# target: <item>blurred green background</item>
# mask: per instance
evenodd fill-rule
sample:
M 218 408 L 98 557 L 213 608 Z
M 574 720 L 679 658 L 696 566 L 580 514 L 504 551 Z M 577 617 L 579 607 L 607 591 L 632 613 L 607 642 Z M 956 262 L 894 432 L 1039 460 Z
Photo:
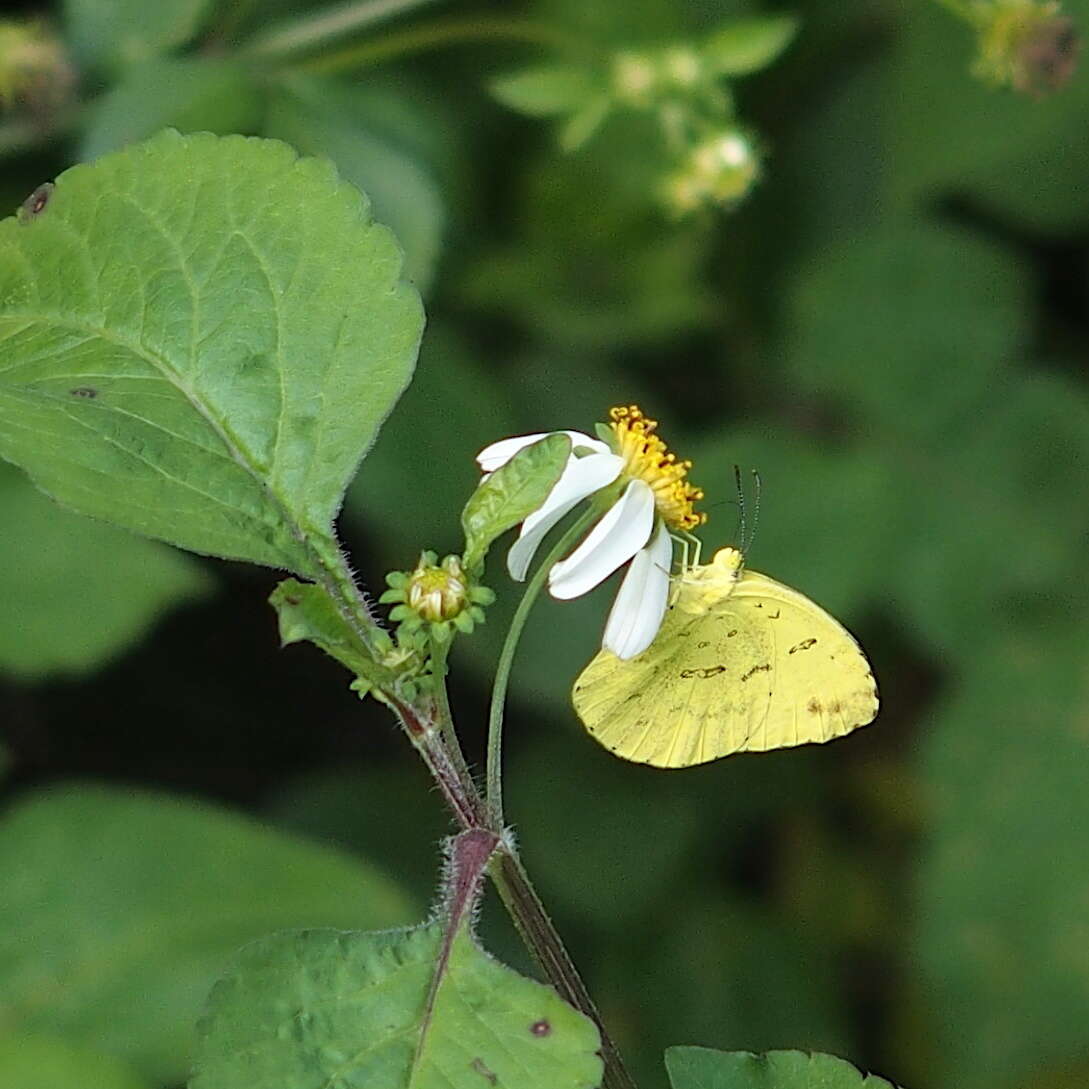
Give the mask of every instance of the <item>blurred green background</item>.
M 661 143 L 648 117 L 615 116 L 575 154 L 561 152 L 550 124 L 517 116 L 488 96 L 487 81 L 551 54 L 551 40 L 572 40 L 599 53 L 694 39 L 734 16 L 769 10 L 738 0 L 549 0 L 490 7 L 463 2 L 347 5 L 377 17 L 326 47 L 279 59 L 238 49 L 317 10 L 304 0 L 68 1 L 55 9 L 23 4 L 22 15 L 47 18 L 67 59 L 53 68 L 57 93 L 0 116 L 0 196 L 8 209 L 66 166 L 172 126 L 271 135 L 335 160 L 398 235 L 430 316 L 417 376 L 348 494 L 340 530 L 362 580 L 377 593 L 385 571 L 459 546 L 457 512 L 475 483 L 474 452 L 498 436 L 556 427 L 588 429 L 615 403 L 640 403 L 707 492 L 709 549 L 734 537 L 733 465 L 759 469 L 764 499 L 751 565 L 803 590 L 848 624 L 871 655 L 883 703 L 876 724 L 830 746 L 735 758 L 686 772 L 661 772 L 617 762 L 582 732 L 567 702 L 571 681 L 597 645 L 612 586 L 574 603 L 542 602 L 519 654 L 508 726 L 508 807 L 531 871 L 643 1087 L 663 1086 L 662 1047 L 683 1042 L 730 1049 L 797 1047 L 834 1051 L 913 1089 L 1071 1089 L 1089 1084 L 1089 485 L 1089 280 L 1089 71 L 1042 101 L 987 87 L 973 77 L 971 31 L 926 0 L 799 0 L 800 34 L 778 63 L 736 86 L 739 114 L 767 152 L 762 180 L 737 208 L 675 220 L 658 203 Z M 237 945 L 283 925 L 389 926 L 422 918 L 433 892 L 446 816 L 422 769 L 379 706 L 358 703 L 339 667 L 308 646 L 278 651 L 269 572 L 192 557 L 62 512 L 0 466 L 0 718 L 5 812 L 0 827 L 0 1085 L 28 1089 L 161 1089 L 182 1084 L 200 1000 Z M 500 598 L 483 630 L 455 648 L 453 702 L 469 753 L 480 762 L 489 676 L 517 594 L 496 558 L 489 573 Z M 528 968 L 502 915 L 489 903 L 481 927 L 488 946 Z M 1070 0 L 1067 13 L 1089 26 L 1089 1 Z

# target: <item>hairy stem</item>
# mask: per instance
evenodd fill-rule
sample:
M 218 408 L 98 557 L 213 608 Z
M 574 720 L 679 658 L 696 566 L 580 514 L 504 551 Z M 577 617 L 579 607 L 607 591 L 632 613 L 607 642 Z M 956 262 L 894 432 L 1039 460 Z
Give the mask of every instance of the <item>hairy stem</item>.
M 590 507 L 563 535 L 540 565 L 529 582 L 513 618 L 502 647 L 493 684 L 489 713 L 486 767 L 486 798 L 494 829 L 502 830 L 504 823 L 504 812 L 502 786 L 502 731 L 507 690 L 515 652 L 530 611 L 554 563 L 561 558 L 599 513 L 596 507 Z

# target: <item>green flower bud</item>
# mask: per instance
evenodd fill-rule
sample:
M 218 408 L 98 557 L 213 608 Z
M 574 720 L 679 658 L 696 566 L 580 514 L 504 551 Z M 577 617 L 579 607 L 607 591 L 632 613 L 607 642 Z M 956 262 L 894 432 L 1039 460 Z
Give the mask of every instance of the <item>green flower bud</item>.
M 61 41 L 40 23 L 2 21 L 0 25 L 0 109 L 9 109 L 21 103 L 36 112 L 45 112 L 63 105 L 70 96 L 75 76 Z
M 1020 92 L 1039 98 L 1060 88 L 1068 82 L 1075 69 L 1080 48 L 1080 39 L 1071 19 L 1060 14 L 1060 5 L 1052 0 L 1001 0 L 980 16 L 979 55 L 974 69 L 983 78 L 998 85 L 1007 85 Z

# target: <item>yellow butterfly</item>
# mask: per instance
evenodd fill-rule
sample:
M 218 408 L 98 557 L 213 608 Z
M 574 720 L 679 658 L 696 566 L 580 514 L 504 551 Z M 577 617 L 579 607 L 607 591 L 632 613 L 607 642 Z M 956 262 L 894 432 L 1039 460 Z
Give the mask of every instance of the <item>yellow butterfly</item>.
M 626 760 L 668 768 L 681 768 L 704 763 L 736 752 L 761 751 L 830 740 L 871 722 L 879 711 L 876 681 L 859 645 L 844 627 L 804 595 L 763 575 L 743 569 L 743 554 L 735 548 L 719 550 L 710 564 L 694 566 L 677 579 L 674 600 L 652 645 L 626 662 L 603 649 L 578 677 L 573 690 L 574 707 L 587 729 L 601 744 Z

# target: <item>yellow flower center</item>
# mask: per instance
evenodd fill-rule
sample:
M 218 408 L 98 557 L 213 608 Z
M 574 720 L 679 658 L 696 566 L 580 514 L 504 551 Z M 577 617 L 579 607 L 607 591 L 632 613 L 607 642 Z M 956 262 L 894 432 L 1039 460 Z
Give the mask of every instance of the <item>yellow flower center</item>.
M 692 461 L 678 461 L 655 432 L 658 422 L 647 418 L 636 405 L 614 407 L 610 410 L 611 426 L 617 440 L 617 452 L 625 461 L 623 472 L 629 479 L 640 479 L 652 488 L 658 513 L 671 529 L 692 530 L 706 521 L 706 514 L 693 511 L 693 504 L 704 498 L 704 493 L 685 479 Z

